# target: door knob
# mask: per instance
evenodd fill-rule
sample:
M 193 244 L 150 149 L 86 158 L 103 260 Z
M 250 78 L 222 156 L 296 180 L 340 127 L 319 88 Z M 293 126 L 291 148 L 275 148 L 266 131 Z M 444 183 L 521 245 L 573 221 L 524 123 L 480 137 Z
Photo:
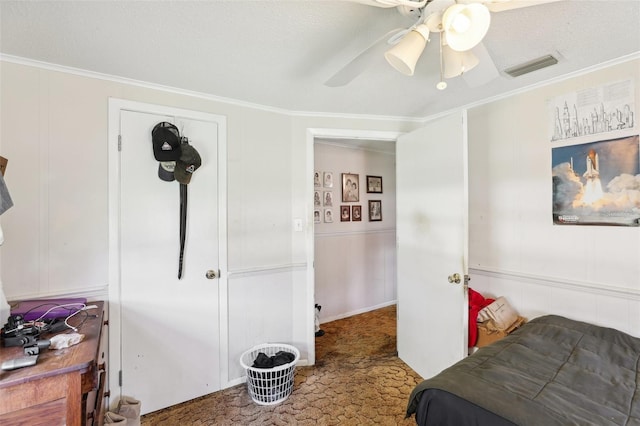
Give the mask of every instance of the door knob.
M 450 283 L 460 284 L 461 280 L 460 274 L 456 273 L 453 274 L 448 277 L 449 284 Z
M 207 270 L 205 275 L 207 279 L 214 279 L 218 278 L 218 274 L 216 270 Z

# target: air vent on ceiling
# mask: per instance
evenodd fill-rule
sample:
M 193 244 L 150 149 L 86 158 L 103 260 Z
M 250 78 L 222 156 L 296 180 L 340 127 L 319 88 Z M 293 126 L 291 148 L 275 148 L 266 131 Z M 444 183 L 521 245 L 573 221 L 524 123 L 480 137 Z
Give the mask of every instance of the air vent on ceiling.
M 504 72 L 513 77 L 520 76 L 558 63 L 558 61 L 553 55 L 547 55 L 524 63 L 504 70 Z

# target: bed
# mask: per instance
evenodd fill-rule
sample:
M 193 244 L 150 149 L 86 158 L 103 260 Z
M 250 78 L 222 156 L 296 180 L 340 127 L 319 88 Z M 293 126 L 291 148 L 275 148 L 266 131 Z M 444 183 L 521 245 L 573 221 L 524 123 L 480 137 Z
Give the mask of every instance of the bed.
M 640 425 L 640 339 L 610 328 L 606 328 L 553 315 L 534 319 L 503 339 L 483 348 L 433 377 L 417 385 L 411 394 L 407 408 L 407 417 L 414 415 L 418 425 L 466 426 L 551 425 Z

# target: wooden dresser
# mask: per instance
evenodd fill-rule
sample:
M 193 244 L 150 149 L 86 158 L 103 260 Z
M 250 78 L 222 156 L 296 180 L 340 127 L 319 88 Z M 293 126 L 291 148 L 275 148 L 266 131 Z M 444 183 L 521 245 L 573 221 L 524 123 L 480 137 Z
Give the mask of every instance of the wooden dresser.
M 98 307 L 87 311 L 89 318 L 81 312 L 70 319 L 69 323 L 78 328 L 78 333 L 86 335 L 81 343 L 71 347 L 57 350 L 45 349 L 41 351 L 36 365 L 9 371 L 0 371 L 0 425 L 6 426 L 15 425 L 65 425 L 69 426 L 92 425 L 102 425 L 103 417 L 102 402 L 104 398 L 104 382 L 106 378 L 105 355 L 101 344 L 104 321 L 104 302 L 88 302 Z M 23 347 L 0 347 L 0 362 L 23 356 Z M 48 334 L 40 337 L 47 338 Z

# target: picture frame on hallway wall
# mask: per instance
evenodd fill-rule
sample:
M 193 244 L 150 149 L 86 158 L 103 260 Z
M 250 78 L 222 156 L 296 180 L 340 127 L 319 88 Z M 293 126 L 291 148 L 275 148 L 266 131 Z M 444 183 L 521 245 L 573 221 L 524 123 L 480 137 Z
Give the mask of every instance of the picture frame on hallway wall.
M 333 186 L 333 173 L 331 172 L 324 172 L 323 175 L 323 187 L 328 188 L 332 188 Z
M 369 217 L 369 221 L 382 221 L 381 202 L 381 200 L 369 200 L 368 203 Z
M 324 191 L 323 198 L 323 205 L 327 207 L 332 207 L 333 205 L 333 195 L 332 191 Z
M 351 220 L 354 221 L 361 221 L 362 219 L 361 210 L 362 206 L 360 205 L 352 205 L 351 208 Z
M 366 192 L 369 193 L 383 193 L 382 177 L 380 176 L 373 176 L 367 175 L 366 178 L 367 183 Z
M 341 205 L 340 208 L 340 213 L 341 211 L 340 218 L 341 222 L 351 221 L 351 210 L 349 205 Z
M 324 209 L 324 222 L 327 223 L 332 223 L 333 221 L 333 213 L 331 209 Z
M 342 173 L 342 202 L 359 202 L 359 174 L 349 173 Z

